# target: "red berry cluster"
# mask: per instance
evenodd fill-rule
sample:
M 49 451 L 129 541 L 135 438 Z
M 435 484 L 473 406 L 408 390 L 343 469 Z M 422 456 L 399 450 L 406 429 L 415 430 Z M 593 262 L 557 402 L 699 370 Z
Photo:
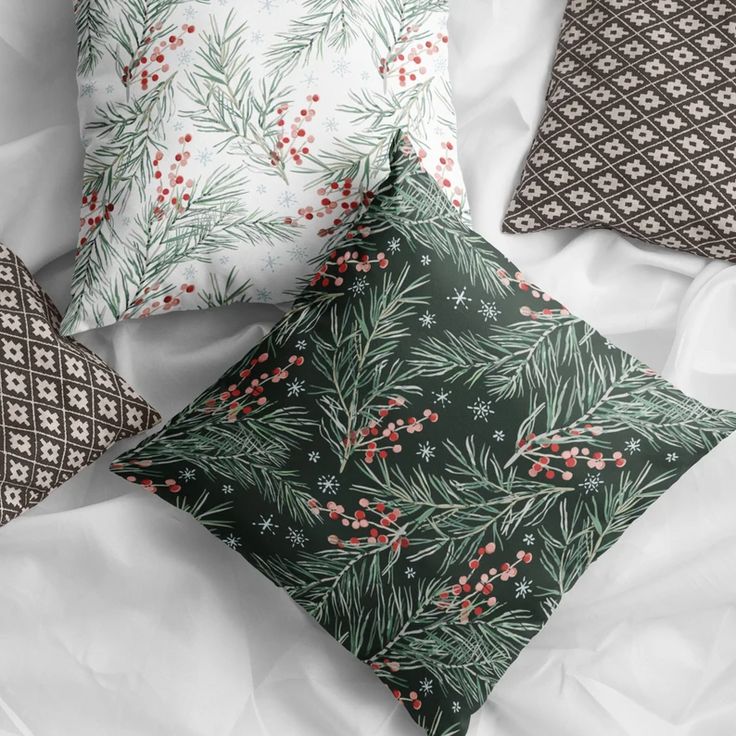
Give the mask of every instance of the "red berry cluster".
M 258 408 L 266 404 L 265 386 L 269 383 L 276 384 L 288 378 L 291 367 L 304 365 L 304 357 L 295 355 L 290 356 L 287 366 L 274 368 L 258 373 L 259 367 L 268 361 L 269 353 L 263 353 L 249 361 L 249 367 L 240 371 L 241 382 L 237 384 L 232 384 L 216 396 L 206 400 L 203 411 L 207 414 L 224 413 L 228 422 L 235 422 L 239 417 L 248 415 Z
M 325 512 L 331 521 L 340 521 L 343 527 L 347 527 L 357 532 L 362 532 L 361 536 L 354 535 L 344 540 L 334 533 L 327 537 L 329 543 L 343 550 L 346 546 L 353 547 L 366 547 L 377 544 L 390 546 L 393 551 L 397 553 L 409 547 L 410 542 L 406 534 L 406 528 L 397 523 L 402 511 L 398 509 L 387 510 L 386 504 L 381 502 L 371 503 L 367 498 L 361 498 L 358 503 L 359 507 L 352 514 L 346 513 L 344 506 L 329 500 L 324 508 L 316 499 L 310 499 L 307 506 L 316 517 Z
M 434 176 L 436 182 L 445 190 L 452 190 L 452 196 L 451 201 L 453 205 L 458 208 L 462 207 L 464 191 L 463 188 L 457 185 L 453 186 L 452 179 L 456 164 L 454 156 L 454 144 L 450 141 L 444 141 L 441 145 L 443 152 L 438 161 L 435 167 Z M 417 153 L 423 164 L 428 153 L 423 149 L 420 149 Z
M 161 75 L 167 73 L 170 67 L 166 60 L 166 51 L 174 51 L 183 46 L 185 35 L 195 33 L 195 26 L 183 23 L 180 34 L 172 34 L 165 38 L 158 38 L 163 29 L 163 22 L 157 22 L 149 27 L 147 35 L 137 50 L 129 65 L 124 66 L 121 80 L 124 86 L 128 87 L 139 82 L 142 91 L 147 91 L 150 84 L 155 84 L 161 79 Z
M 516 272 L 513 277 L 509 275 L 507 271 L 501 268 L 496 272 L 499 279 L 503 285 L 508 286 L 513 283 L 518 285 L 519 290 L 530 293 L 536 299 L 540 299 L 544 302 L 549 302 L 553 300 L 552 296 L 533 284 L 526 280 L 521 272 Z M 563 307 L 556 309 L 546 308 L 535 310 L 528 306 L 524 306 L 519 309 L 521 314 L 534 320 L 542 318 L 553 318 L 557 316 L 566 317 L 570 315 L 569 310 Z
M 83 196 L 81 201 L 82 207 L 82 214 L 80 217 L 80 230 L 82 234 L 79 241 L 79 248 L 85 245 L 93 234 L 102 223 L 109 220 L 114 209 L 114 204 L 110 202 L 103 204 L 98 202 L 98 192 L 94 191 L 88 195 Z
M 358 210 L 361 204 L 367 208 L 375 196 L 372 191 L 361 192 L 360 190 L 354 190 L 354 184 L 352 178 L 347 178 L 343 181 L 332 182 L 329 186 L 319 188 L 316 192 L 320 199 L 319 204 L 298 208 L 297 217 L 285 217 L 284 222 L 288 225 L 297 225 L 302 220 L 311 221 L 315 219 L 332 218 L 331 224 L 319 230 L 319 236 L 323 237 L 333 234 L 336 228 L 344 224 L 346 217 Z
M 400 701 L 410 703 L 411 707 L 415 710 L 421 709 L 422 705 L 422 701 L 420 700 L 416 691 L 410 691 L 407 697 L 404 697 L 399 689 L 395 689 L 392 691 L 395 698 Z
M 518 441 L 518 457 L 522 457 L 532 463 L 528 473 L 533 479 L 542 473 L 547 480 L 552 480 L 559 474 L 563 480 L 568 481 L 573 478 L 573 469 L 581 464 L 591 470 L 604 470 L 608 462 L 612 463 L 618 468 L 623 468 L 627 462 L 621 451 L 616 451 L 607 457 L 600 451 L 586 445 L 579 444 L 581 436 L 588 434 L 594 437 L 600 436 L 604 430 L 600 427 L 586 424 L 581 428 L 569 428 L 564 435 L 556 431 L 538 436 L 532 432 Z
M 394 673 L 398 672 L 400 669 L 400 665 L 398 662 L 387 659 L 389 658 L 384 658 L 382 662 L 371 662 L 370 667 L 375 671 L 380 671 L 382 670 Z
M 504 562 L 497 567 L 492 566 L 480 574 L 474 583 L 473 579 L 481 568 L 483 556 L 495 554 L 497 544 L 490 542 L 477 549 L 477 553 L 468 562 L 469 572 L 458 577 L 457 582 L 439 594 L 438 607 L 451 613 L 458 613 L 460 623 L 467 624 L 472 616 L 479 617 L 496 605 L 497 599 L 494 595 L 494 581 L 500 580 L 504 582 L 515 577 L 520 564 L 529 564 L 533 558 L 532 554 L 523 550 L 517 551 L 516 560 L 512 563 Z
M 287 160 L 291 160 L 296 166 L 301 166 L 303 162 L 303 156 L 308 155 L 310 151 L 309 147 L 315 140 L 313 135 L 307 133 L 304 125 L 312 121 L 316 113 L 312 105 L 320 100 L 319 94 L 311 94 L 306 96 L 307 106 L 300 109 L 299 113 L 294 117 L 290 127 L 289 135 L 280 131 L 274 149 L 270 151 L 270 162 L 272 166 L 282 168 Z M 286 103 L 282 103 L 276 109 L 277 117 L 276 124 L 280 130 L 286 126 L 285 116 L 290 106 Z
M 424 34 L 418 26 L 410 25 L 403 32 L 390 50 L 387 57 L 381 57 L 378 67 L 379 74 L 385 79 L 396 78 L 400 87 L 405 87 L 427 73 L 425 58 L 437 54 L 441 46 L 448 43 L 448 36 L 442 33 L 437 33 L 434 39 L 421 40 Z
M 172 493 L 177 493 L 181 491 L 181 485 L 174 479 L 170 478 L 157 482 L 150 478 L 139 479 L 136 475 L 127 475 L 126 480 L 132 483 L 138 483 L 146 490 L 152 493 L 156 493 L 160 490 L 166 490 Z M 133 461 L 132 464 L 143 469 L 150 467 L 152 464 L 152 460 L 141 460 L 139 461 Z M 110 468 L 116 470 L 124 469 L 124 465 L 120 463 L 113 463 Z
M 357 250 L 348 250 L 339 255 L 337 250 L 332 251 L 328 259 L 318 270 L 310 282 L 310 286 L 320 285 L 327 288 L 332 280 L 334 285 L 340 287 L 344 282 L 343 274 L 347 272 L 352 265 L 357 273 L 368 273 L 375 263 L 381 269 L 385 269 L 389 265 L 389 261 L 383 252 L 379 252 L 373 259 L 367 254 L 362 254 Z M 337 273 L 330 273 L 333 268 Z
M 376 455 L 383 460 L 387 459 L 390 453 L 398 454 L 403 450 L 399 441 L 401 432 L 408 434 L 419 433 L 423 431 L 425 422 L 435 423 L 439 418 L 438 414 L 430 409 L 425 409 L 421 418 L 410 416 L 405 420 L 401 418 L 388 422 L 384 428 L 380 424 L 389 416 L 390 412 L 404 407 L 406 402 L 402 397 L 389 399 L 386 406 L 381 407 L 378 411 L 378 418 L 371 419 L 366 426 L 352 432 L 348 437 L 343 439 L 343 445 L 347 448 L 363 453 L 365 462 L 369 464 L 373 462 Z
M 194 292 L 196 288 L 194 284 L 183 282 L 175 293 L 164 293 L 172 287 L 157 282 L 144 288 L 133 302 L 131 307 L 123 314 L 122 319 L 129 319 L 138 313 L 139 318 L 147 318 L 160 311 L 166 312 L 176 308 L 180 305 L 183 297 Z
M 167 207 L 179 214 L 185 212 L 191 200 L 191 192 L 195 182 L 191 179 L 185 179 L 181 170 L 188 165 L 192 153 L 186 147 L 192 140 L 191 134 L 186 134 L 179 137 L 179 142 L 182 149 L 175 155 L 174 160 L 169 166 L 168 177 L 168 185 L 161 182 L 164 176 L 161 164 L 164 158 L 163 152 L 157 151 L 152 162 L 154 169 L 154 178 L 159 181 L 156 190 L 156 204 L 153 211 L 154 216 L 160 220 L 166 215 Z

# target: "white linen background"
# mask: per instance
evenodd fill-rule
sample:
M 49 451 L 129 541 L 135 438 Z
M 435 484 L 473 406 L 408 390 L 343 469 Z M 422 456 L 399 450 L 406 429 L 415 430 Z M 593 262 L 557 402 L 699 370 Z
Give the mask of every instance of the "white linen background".
M 0 532 L 0 736 L 415 736 L 417 729 L 372 674 L 337 645 L 284 594 L 187 516 L 107 472 L 107 462 L 126 445 L 121 445 Z M 666 493 L 578 583 L 543 630 L 513 665 L 471 725 L 470 736 L 732 736 L 736 730 L 736 438 L 730 438 Z M 736 409 L 736 266 L 645 246 L 605 231 L 503 236 L 499 224 L 539 118 L 564 0 L 454 0 L 451 28 L 452 68 L 460 126 L 460 153 L 477 229 L 537 281 L 616 343 L 649 363 L 687 392 L 714 406 Z M 17 251 L 64 308 L 78 221 L 80 150 L 77 132 L 74 33 L 69 0 L 0 0 L 0 240 Z M 207 313 L 178 313 L 88 333 L 82 338 L 169 417 L 266 333 L 280 312 L 275 307 L 241 305 Z

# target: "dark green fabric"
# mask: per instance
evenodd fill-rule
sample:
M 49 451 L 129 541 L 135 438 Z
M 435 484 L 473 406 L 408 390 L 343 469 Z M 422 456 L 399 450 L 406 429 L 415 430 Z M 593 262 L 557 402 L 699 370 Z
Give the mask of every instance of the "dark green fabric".
M 407 151 L 398 149 L 392 177 L 376 197 L 352 239 L 340 243 L 290 313 L 259 346 L 153 437 L 119 459 L 113 470 L 189 512 L 281 586 L 345 647 L 371 667 L 431 735 L 465 734 L 470 717 L 579 576 L 672 482 L 736 427 L 736 415 L 709 409 L 682 394 L 530 283 L 492 247 L 464 226 L 433 181 Z

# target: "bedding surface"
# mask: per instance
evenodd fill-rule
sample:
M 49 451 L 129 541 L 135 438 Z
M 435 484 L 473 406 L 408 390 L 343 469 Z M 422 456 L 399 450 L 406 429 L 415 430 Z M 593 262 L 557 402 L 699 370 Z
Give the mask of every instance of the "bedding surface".
M 109 473 L 106 463 L 126 446 L 122 444 L 0 532 L 0 736 L 281 736 L 413 736 L 419 732 L 372 674 L 336 644 L 279 590 L 187 516 Z M 471 724 L 471 736 L 732 736 L 736 722 L 736 540 L 735 438 L 731 437 L 664 495 L 582 579 L 504 678 Z M 451 69 L 459 112 L 460 152 L 476 228 L 536 281 L 614 342 L 659 370 L 684 391 L 713 406 L 736 409 L 736 266 L 643 245 L 609 232 L 552 232 L 520 237 L 500 234 L 500 223 L 539 118 L 564 0 L 455 0 L 451 25 Z M 75 108 L 74 35 L 69 3 L 60 0 L 0 0 L 0 239 L 23 258 L 62 309 L 67 302 L 76 233 L 81 154 Z M 239 305 L 225 310 L 175 314 L 87 333 L 81 337 L 169 418 L 262 337 L 282 312 L 275 306 Z M 253 12 L 267 12 L 275 3 L 257 2 Z

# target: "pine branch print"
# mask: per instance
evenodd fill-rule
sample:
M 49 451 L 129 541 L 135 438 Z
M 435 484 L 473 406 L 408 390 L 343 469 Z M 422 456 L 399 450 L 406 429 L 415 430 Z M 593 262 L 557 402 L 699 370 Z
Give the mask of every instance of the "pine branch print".
M 179 266 L 194 262 L 207 263 L 212 256 L 225 250 L 234 250 L 249 244 L 288 238 L 291 232 L 278 217 L 257 211 L 247 212 L 241 196 L 247 185 L 241 175 L 222 169 L 214 172 L 203 183 L 187 180 L 177 171 L 169 189 L 164 187 L 151 206 L 147 217 L 137 219 L 132 238 L 119 265 L 117 290 L 110 302 L 110 309 L 118 318 L 147 317 L 160 309 L 167 310 L 178 306 L 178 301 L 195 291 L 195 287 L 187 282 L 178 287 L 169 279 Z M 227 298 L 246 297 L 247 284 L 233 288 L 231 275 Z M 179 294 L 172 294 L 178 288 Z
M 102 199 L 118 206 L 123 204 L 133 188 L 152 175 L 151 151 L 163 147 L 164 127 L 170 117 L 173 107 L 173 77 L 130 103 L 110 103 L 99 109 L 97 117 L 87 128 L 87 133 L 94 136 L 94 145 L 88 148 L 83 179 L 83 192 L 86 197 L 96 194 Z
M 94 72 L 103 55 L 105 42 L 109 24 L 109 0 L 75 0 L 73 7 L 77 31 L 78 43 L 78 62 L 77 71 L 79 76 L 89 76 Z
M 353 489 L 369 498 L 381 498 L 401 509 L 419 524 L 420 530 L 415 536 L 410 560 L 418 560 L 439 553 L 445 557 L 440 570 L 453 565 L 480 544 L 490 540 L 497 541 L 514 535 L 522 523 L 534 525 L 543 523 L 547 515 L 564 496 L 576 490 L 574 486 L 565 485 L 559 486 L 519 477 L 515 469 L 504 470 L 495 458 L 489 446 L 477 448 L 473 438 L 467 438 L 464 445 L 460 447 L 449 441 L 444 444 L 451 462 L 436 473 L 429 473 L 419 466 L 409 473 L 401 469 L 394 469 L 387 465 L 363 470 L 367 481 L 356 483 Z
M 201 289 L 197 295 L 201 303 L 205 308 L 212 308 L 230 305 L 236 303 L 249 301 L 249 293 L 251 286 L 251 282 L 240 277 L 237 268 L 233 267 L 228 273 L 223 284 L 221 279 L 215 274 L 209 274 L 210 290 Z
M 272 69 L 277 68 L 286 75 L 299 66 L 321 56 L 326 45 L 341 51 L 346 51 L 355 39 L 363 17 L 363 3 L 358 0 L 304 0 L 305 14 L 290 24 L 287 31 L 277 34 L 279 41 L 270 48 L 267 54 L 268 61 Z
M 426 299 L 414 293 L 426 283 L 426 279 L 408 280 L 408 270 L 404 269 L 396 277 L 388 271 L 383 280 L 383 288 L 364 305 L 360 305 L 355 313 L 340 318 L 333 312 L 330 339 L 315 338 L 319 351 L 315 361 L 315 367 L 326 381 L 322 405 L 325 418 L 322 423 L 322 432 L 330 441 L 341 460 L 343 469 L 355 450 L 355 444 L 345 440 L 353 435 L 372 420 L 389 396 L 416 393 L 416 389 L 404 381 L 411 377 L 400 363 L 387 360 L 398 343 L 409 334 L 408 319 L 416 315 L 416 308 L 426 303 Z M 367 262 L 359 258 L 352 259 L 362 271 Z M 385 261 L 388 268 L 388 259 L 379 258 L 378 268 Z
M 462 381 L 466 386 L 473 386 L 481 380 L 489 395 L 497 400 L 521 396 L 529 387 L 539 389 L 559 382 L 561 373 L 570 371 L 577 375 L 581 384 L 585 377 L 584 369 L 595 346 L 589 339 L 595 333 L 591 327 L 578 318 L 563 314 L 559 319 L 538 321 L 529 324 L 515 323 L 505 326 L 491 325 L 485 333 L 446 333 L 441 337 L 426 338 L 414 355 L 413 362 L 422 366 L 427 375 L 442 376 L 452 382 Z
M 113 56 L 118 77 L 126 89 L 129 102 L 134 90 L 147 91 L 151 85 L 155 85 L 168 73 L 170 66 L 168 56 L 182 46 L 189 35 L 195 32 L 195 27 L 187 22 L 178 28 L 171 21 L 172 14 L 190 0 L 128 0 L 124 13 L 120 15 L 110 31 L 111 40 L 110 51 Z M 207 0 L 191 0 L 196 4 Z
M 287 183 L 286 165 L 290 159 L 284 153 L 282 139 L 286 114 L 290 104 L 290 89 L 283 84 L 281 74 L 276 72 L 256 86 L 252 71 L 253 59 L 242 50 L 242 39 L 247 29 L 247 24 L 236 25 L 234 9 L 228 15 L 221 29 L 213 18 L 210 30 L 202 34 L 204 43 L 198 52 L 198 60 L 193 71 L 187 74 L 187 84 L 184 90 L 196 107 L 183 113 L 189 116 L 200 131 L 221 136 L 220 150 L 231 149 L 247 155 L 260 170 L 278 175 Z

